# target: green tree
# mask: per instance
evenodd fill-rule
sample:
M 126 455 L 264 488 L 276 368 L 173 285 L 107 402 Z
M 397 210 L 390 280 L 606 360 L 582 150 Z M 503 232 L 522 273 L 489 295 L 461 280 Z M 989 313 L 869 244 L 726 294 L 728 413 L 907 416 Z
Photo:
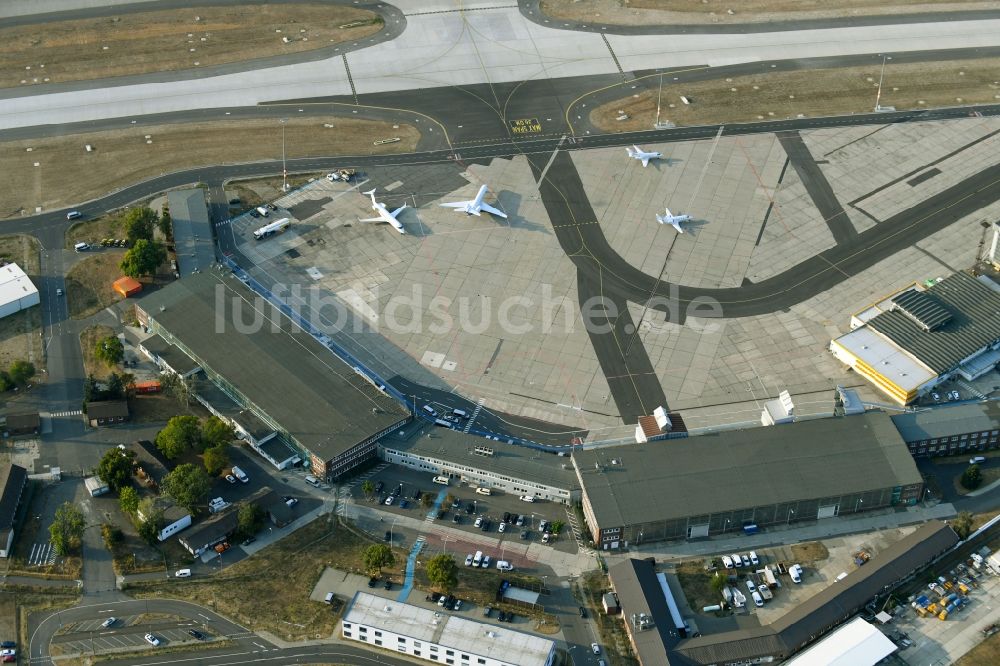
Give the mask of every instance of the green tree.
M 17 360 L 12 363 L 8 371 L 10 379 L 15 385 L 24 386 L 36 373 L 35 366 L 30 362 L 22 360 Z
M 235 437 L 235 432 L 232 426 L 213 414 L 205 420 L 201 427 L 201 436 L 202 444 L 205 448 L 224 446 L 229 444 Z
M 120 363 L 124 356 L 124 347 L 122 341 L 116 336 L 112 335 L 98 340 L 95 344 L 94 353 L 95 357 L 109 366 L 114 366 Z
M 226 447 L 223 444 L 205 449 L 202 457 L 204 466 L 208 474 L 212 476 L 218 476 L 224 468 L 229 465 L 229 459 Z
M 564 526 L 564 522 L 560 521 L 553 521 L 550 526 L 551 532 L 555 535 L 559 535 Z
M 178 466 L 164 477 L 162 485 L 164 492 L 179 505 L 194 513 L 197 506 L 205 502 L 210 489 L 211 480 L 205 470 L 190 463 L 186 463 Z
M 712 576 L 710 583 L 712 590 L 718 594 L 722 594 L 722 590 L 726 585 L 728 581 L 726 576 L 719 572 L 717 572 Z
M 0 391 L 5 392 L 13 389 L 16 385 L 9 373 L 5 370 L 0 370 Z
M 972 531 L 973 521 L 973 516 L 971 512 L 965 511 L 959 513 L 950 523 L 951 526 L 958 536 L 963 540 L 967 538 Z
M 238 521 L 238 532 L 243 538 L 247 538 L 257 533 L 263 525 L 265 516 L 264 511 L 257 505 L 253 503 L 244 503 L 239 506 L 237 517 Z
M 161 387 L 165 393 L 175 398 L 178 402 L 186 407 L 189 403 L 190 399 L 190 391 L 187 382 L 181 376 L 168 372 L 160 375 Z
M 119 528 L 111 524 L 105 523 L 102 526 L 102 534 L 105 544 L 109 551 L 113 551 L 116 546 L 120 544 L 123 539 L 123 533 Z
M 380 575 L 383 568 L 395 566 L 395 557 L 390 547 L 384 544 L 371 544 L 363 551 L 362 558 L 366 571 L 371 575 Z
M 129 484 L 135 462 L 135 452 L 113 447 L 103 455 L 97 467 L 97 475 L 109 488 L 113 492 L 117 492 Z
M 172 229 L 172 218 L 169 211 L 169 207 L 167 203 L 164 203 L 158 223 L 159 229 L 164 238 L 169 239 L 173 238 Z
M 200 427 L 197 417 L 186 415 L 172 417 L 161 431 L 156 435 L 155 442 L 157 447 L 167 459 L 173 459 L 178 457 L 188 450 L 194 448 L 200 440 Z
M 960 480 L 961 485 L 968 490 L 973 490 L 979 487 L 982 482 L 982 474 L 979 466 L 974 464 L 969 466 L 963 473 Z
M 127 251 L 119 265 L 120 270 L 129 277 L 137 278 L 146 275 L 152 275 L 157 269 L 166 260 L 167 254 L 163 245 L 155 241 L 139 239 L 131 249 Z
M 457 585 L 457 577 L 458 567 L 453 557 L 447 554 L 441 553 L 429 559 L 426 565 L 426 574 L 432 585 L 447 593 Z
M 76 550 L 80 545 L 86 524 L 82 511 L 75 505 L 69 502 L 65 502 L 56 509 L 53 522 L 49 528 L 51 542 L 58 555 L 65 556 Z
M 374 493 L 375 485 L 371 479 L 367 479 L 363 481 L 361 486 L 361 490 L 366 497 L 370 497 Z
M 153 230 L 158 221 L 157 213 L 148 207 L 130 208 L 125 214 L 121 222 L 124 233 L 128 241 L 133 244 L 142 239 L 149 241 L 153 239 Z
M 144 519 L 138 524 L 137 529 L 138 534 L 148 545 L 154 545 L 159 542 L 158 534 L 164 523 L 164 515 L 161 509 L 151 506 L 143 511 Z
M 420 501 L 423 508 L 429 508 L 434 502 L 435 497 L 433 493 L 428 492 L 421 493 Z
M 136 514 L 140 502 L 140 498 L 136 490 L 131 486 L 125 486 L 120 489 L 119 494 L 119 506 L 123 513 L 132 516 Z

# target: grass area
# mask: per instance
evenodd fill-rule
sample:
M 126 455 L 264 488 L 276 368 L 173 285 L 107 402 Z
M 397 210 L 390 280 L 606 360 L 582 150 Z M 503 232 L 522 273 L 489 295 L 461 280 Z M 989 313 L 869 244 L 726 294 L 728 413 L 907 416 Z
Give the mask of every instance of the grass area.
M 974 514 L 971 530 L 974 531 L 980 528 L 987 522 L 996 516 L 998 513 L 997 511 L 985 512 L 987 513 Z
M 0 319 L 0 366 L 5 368 L 16 360 L 29 360 L 34 363 L 39 373 L 44 366 L 44 357 L 40 332 L 42 327 L 41 308 L 36 306 Z M 30 236 L 22 235 L 0 236 L 0 259 L 17 264 L 37 285 L 40 271 L 40 246 L 37 240 Z
M 578 591 L 584 598 L 584 605 L 590 609 L 590 616 L 598 627 L 600 641 L 605 649 L 604 659 L 612 666 L 639 666 L 639 662 L 632 653 L 630 644 L 624 629 L 622 619 L 617 616 L 608 616 L 603 613 L 601 603 L 603 594 L 611 590 L 606 576 L 598 571 L 592 571 L 584 574 L 580 580 L 581 587 Z
M 77 242 L 86 242 L 90 244 L 99 244 L 103 238 L 122 238 L 121 214 L 110 214 L 96 219 L 83 221 L 72 225 L 65 234 L 65 249 L 73 249 Z
M 17 636 L 16 615 L 16 596 L 10 593 L 0 592 L 0 637 Z
M 806 542 L 792 545 L 791 550 L 794 561 L 801 564 L 810 564 L 827 559 L 829 557 L 829 553 L 825 545 L 822 542 L 815 541 L 811 542 Z
M 71 318 L 80 319 L 88 317 L 121 300 L 122 296 L 113 290 L 113 282 L 122 276 L 119 265 L 126 250 L 102 248 L 98 253 L 90 254 L 71 268 L 65 279 L 68 310 Z
M 954 666 L 981 666 L 985 664 L 995 664 L 1000 663 L 1000 632 L 986 639 L 956 661 Z
M 954 476 L 952 482 L 956 491 L 960 495 L 965 495 L 974 490 L 980 489 L 1000 479 L 1000 468 L 992 467 L 986 467 L 980 466 L 980 470 L 982 478 L 982 481 L 979 487 L 971 490 L 964 487 L 961 483 L 961 473 Z
M 696 612 L 703 607 L 719 603 L 722 595 L 713 590 L 711 582 L 715 573 L 725 574 L 725 570 L 720 568 L 716 571 L 705 571 L 705 564 L 701 561 L 691 561 L 678 564 L 675 570 L 676 575 L 690 607 Z
M 729 78 L 674 84 L 669 76 L 664 76 L 660 119 L 683 125 L 748 122 L 804 116 L 839 115 L 870 111 L 874 108 L 881 64 L 834 69 L 782 72 L 776 71 Z M 956 61 L 887 65 L 880 104 L 900 110 L 995 102 L 1000 92 L 997 75 L 1000 59 L 985 58 Z M 659 77 L 643 79 L 647 89 L 636 94 L 624 91 L 621 99 L 595 107 L 590 116 L 591 122 L 604 132 L 621 132 L 651 129 L 656 118 Z M 682 94 L 691 100 L 690 106 L 679 101 Z M 627 120 L 617 121 L 621 111 L 630 116 Z
M 195 68 L 318 49 L 342 42 L 359 40 L 380 31 L 384 25 L 381 18 L 371 11 L 323 3 L 302 2 L 293 4 L 254 4 L 252 10 L 242 5 L 189 7 L 169 10 L 123 13 L 117 16 L 48 22 L 0 29 L 0 59 L 7 64 L 0 76 L 0 87 L 13 87 Z M 246 20 L 248 11 L 253 13 L 253 21 Z
M 875 3 L 870 0 L 743 0 L 736 2 L 724 0 L 542 0 L 541 7 L 545 14 L 557 19 L 597 22 L 608 25 L 637 25 L 675 23 L 748 23 L 833 17 L 878 15 L 949 10 L 994 8 L 993 3 L 964 0 L 891 0 Z
M 67 591 L 67 588 L 37 588 L 30 590 L 25 589 L 21 586 L 13 586 L 7 585 L 7 591 L 17 593 L 17 604 L 18 640 L 23 651 L 29 645 L 28 634 L 28 617 L 33 613 L 47 611 L 55 611 L 75 606 L 79 601 L 79 594 L 77 590 Z
M 110 327 L 103 325 L 94 325 L 83 330 L 80 335 L 80 343 L 84 366 L 85 376 L 93 375 L 98 380 L 105 379 L 118 368 L 109 366 L 95 357 L 95 349 L 98 341 L 111 336 L 115 335 L 115 331 Z
M 206 418 L 211 414 L 200 403 L 193 399 L 189 400 L 186 406 L 167 393 L 154 394 L 136 395 L 129 400 L 131 416 L 130 420 L 134 423 L 164 423 L 174 416 L 183 415 L 192 415 L 202 419 Z
M 282 152 L 282 125 L 275 120 L 222 120 L 210 122 L 135 127 L 73 135 L 0 142 L 0 148 L 5 156 L 5 177 L 0 183 L 0 218 L 27 214 L 37 207 L 48 210 L 95 198 L 120 187 L 166 173 L 202 166 L 274 159 L 278 171 Z M 351 118 L 292 116 L 285 125 L 285 152 L 288 158 L 340 155 L 379 155 L 413 152 L 421 135 L 413 125 Z M 373 140 L 399 136 L 400 142 L 374 146 Z M 84 144 L 93 145 L 93 152 L 84 151 Z

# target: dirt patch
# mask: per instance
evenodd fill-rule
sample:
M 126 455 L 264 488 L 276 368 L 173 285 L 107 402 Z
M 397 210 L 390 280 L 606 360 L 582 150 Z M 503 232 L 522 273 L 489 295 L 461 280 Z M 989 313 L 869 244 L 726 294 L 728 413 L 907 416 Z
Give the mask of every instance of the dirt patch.
M 121 300 L 121 295 L 114 291 L 113 282 L 122 276 L 119 265 L 126 251 L 105 248 L 96 253 L 88 256 L 71 268 L 65 279 L 68 308 L 71 318 L 80 319 L 88 317 Z
M 276 120 L 233 120 L 201 123 L 132 127 L 125 129 L 0 143 L 5 159 L 5 177 L 0 183 L 0 217 L 24 215 L 38 208 L 48 210 L 95 198 L 123 186 L 163 174 L 201 166 L 239 163 L 282 158 L 282 125 Z M 308 118 L 290 118 L 285 125 L 285 153 L 288 158 L 346 155 L 375 155 L 413 152 L 421 135 L 416 128 L 407 124 L 328 116 Z M 373 140 L 400 137 L 399 142 L 374 146 Z M 84 151 L 85 143 L 93 146 L 93 152 Z
M 381 17 L 371 11 L 323 3 L 211 7 L 193 7 L 175 10 L 123 13 L 119 16 L 50 22 L 0 29 L 0 60 L 6 64 L 0 72 L 0 88 L 95 79 L 152 72 L 191 69 L 264 57 L 310 51 L 348 41 L 357 41 L 380 31 L 384 25 Z M 246 20 L 251 12 L 254 20 Z
M 676 83 L 664 75 L 662 95 L 659 90 L 659 77 L 644 78 L 646 90 L 597 107 L 591 112 L 590 121 L 603 132 L 620 132 L 652 129 L 657 117 L 657 101 L 660 100 L 660 121 L 669 121 L 679 125 L 693 125 L 748 122 L 806 116 L 837 115 L 873 111 L 881 69 L 880 63 L 862 67 L 788 72 L 768 72 L 719 80 Z M 1000 59 L 986 59 L 905 64 L 887 63 L 879 104 L 902 110 L 994 102 L 1000 90 L 996 75 Z M 680 99 L 682 95 L 692 102 L 686 106 Z M 623 114 L 629 117 L 625 120 L 616 120 Z
M 820 561 L 825 560 L 829 557 L 829 553 L 825 545 L 821 542 L 814 541 L 791 545 L 791 550 L 793 559 L 800 564 L 811 564 Z
M 721 594 L 716 592 L 712 587 L 711 583 L 716 571 L 705 571 L 704 563 L 699 561 L 692 561 L 678 564 L 675 570 L 676 575 L 690 607 L 694 611 L 714 604 L 718 604 L 721 598 Z M 719 569 L 718 573 L 725 575 L 725 569 Z
M 955 662 L 955 666 L 980 666 L 986 664 L 995 664 L 1000 663 L 1000 632 L 986 639 Z
M 7 368 L 14 360 L 28 360 L 34 364 L 39 374 L 44 366 L 43 341 L 39 334 L 42 329 L 41 309 L 38 305 L 0 319 L 0 367 Z M 10 235 L 0 237 L 0 259 L 17 264 L 28 276 L 37 287 L 40 270 L 40 247 L 37 240 L 32 237 L 23 235 Z
M 96 325 L 84 329 L 80 335 L 81 352 L 84 364 L 85 376 L 93 375 L 96 379 L 101 380 L 108 378 L 111 373 L 119 369 L 115 366 L 110 366 L 95 357 L 95 348 L 98 341 L 111 336 L 115 335 L 115 331 L 110 327 L 102 325 Z
M 573 20 L 611 25 L 720 24 L 738 24 L 810 19 L 917 13 L 946 10 L 951 11 L 997 8 L 997 2 L 971 2 L 967 0 L 891 0 L 881 3 L 874 3 L 869 0 L 743 0 L 736 2 L 724 0 L 542 0 L 541 7 L 545 14 L 556 19 Z
M 15 604 L 16 596 L 9 593 L 0 592 L 0 636 L 4 636 L 4 640 L 9 640 L 5 637 L 13 637 L 17 635 Z
M 202 419 L 207 418 L 210 414 L 202 405 L 195 400 L 190 400 L 187 405 L 180 402 L 172 396 L 164 393 L 158 394 L 137 395 L 129 400 L 131 416 L 130 420 L 134 423 L 164 423 L 174 416 L 183 415 L 192 415 Z M 198 460 L 199 467 L 202 464 Z
M 65 249 L 73 249 L 77 242 L 85 242 L 91 245 L 100 245 L 102 238 L 120 239 L 122 235 L 120 215 L 108 215 L 97 219 L 80 222 L 72 225 L 65 234 Z

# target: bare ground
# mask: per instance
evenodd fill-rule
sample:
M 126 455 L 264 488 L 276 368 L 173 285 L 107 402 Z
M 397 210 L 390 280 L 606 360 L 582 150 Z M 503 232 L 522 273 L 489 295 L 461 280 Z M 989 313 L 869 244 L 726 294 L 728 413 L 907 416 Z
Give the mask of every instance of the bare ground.
M 660 96 L 660 120 L 668 120 L 678 125 L 693 125 L 744 122 L 804 116 L 834 115 L 872 111 L 875 105 L 881 64 L 869 66 L 835 69 L 768 73 L 680 84 L 665 76 L 661 95 L 658 78 L 646 78 L 647 90 L 597 107 L 591 112 L 590 121 L 604 132 L 621 132 L 651 129 L 656 119 L 657 100 Z M 976 103 L 995 103 L 1000 97 L 1000 59 L 974 59 L 933 63 L 887 64 L 880 102 L 881 106 L 894 106 L 899 110 L 951 106 Z M 616 120 L 622 111 L 629 116 L 626 121 Z M 684 105 L 679 98 L 684 95 L 692 102 Z
M 94 325 L 83 330 L 80 335 L 80 342 L 85 374 L 88 376 L 92 375 L 98 380 L 103 380 L 110 376 L 111 372 L 117 370 L 117 367 L 109 366 L 95 357 L 96 342 L 116 334 L 112 328 L 102 325 Z
M 541 0 L 542 13 L 557 19 L 573 20 L 611 25 L 737 24 L 845 17 L 921 13 L 927 12 L 996 9 L 1000 3 L 988 1 L 948 0 L 888 0 L 878 3 L 867 0 L 727 0 Z
M 791 550 L 794 560 L 801 564 L 810 564 L 827 559 L 829 557 L 829 553 L 826 547 L 822 542 L 815 541 L 791 545 Z
M 4 158 L 4 179 L 0 180 L 0 218 L 14 217 L 71 205 L 101 196 L 120 187 L 164 174 L 201 166 L 242 163 L 270 159 L 280 162 L 282 155 L 282 126 L 275 120 L 236 120 L 133 128 L 0 143 Z M 417 128 L 407 124 L 331 117 L 291 118 L 285 125 L 285 153 L 287 158 L 337 155 L 369 155 L 413 152 L 420 137 Z M 373 140 L 397 137 L 402 141 L 374 146 Z M 84 145 L 91 145 L 94 150 L 87 153 Z
M 89 256 L 72 267 L 65 278 L 66 296 L 70 317 L 76 319 L 85 318 L 121 300 L 121 295 L 114 291 L 112 283 L 123 275 L 118 267 L 126 250 L 113 250 L 103 247 L 100 252 Z
M 43 341 L 40 335 L 42 329 L 41 306 L 34 306 L 28 309 L 0 319 L 0 368 L 7 368 L 14 360 L 28 360 L 34 364 L 40 376 L 45 365 L 43 351 Z M 35 238 L 23 235 L 0 236 L 0 258 L 18 264 L 37 286 L 40 272 L 40 246 Z
M 382 19 L 368 10 L 327 4 L 301 3 L 297 4 L 209 7 L 197 7 L 158 11 L 123 13 L 119 16 L 52 22 L 0 29 L 0 88 L 92 79 L 195 68 L 318 49 L 343 42 L 360 40 L 382 30 Z

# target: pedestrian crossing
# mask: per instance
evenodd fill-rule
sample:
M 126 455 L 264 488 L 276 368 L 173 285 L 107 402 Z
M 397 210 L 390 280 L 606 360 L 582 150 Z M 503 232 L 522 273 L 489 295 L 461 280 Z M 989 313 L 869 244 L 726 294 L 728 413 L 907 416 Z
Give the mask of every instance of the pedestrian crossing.
M 82 415 L 82 410 L 73 410 L 58 412 L 50 412 L 48 417 L 58 417 L 75 416 Z
M 464 433 L 468 433 L 479 414 L 483 406 L 484 400 L 483 398 L 480 398 L 477 403 L 477 405 L 467 422 L 463 431 Z
M 215 223 L 214 226 L 216 228 L 220 228 L 231 225 L 233 223 L 233 219 L 225 219 L 227 220 L 220 221 Z
M 56 552 L 50 541 L 46 543 L 37 543 L 33 544 L 28 560 L 28 564 L 36 566 L 46 566 L 54 564 L 56 557 Z

